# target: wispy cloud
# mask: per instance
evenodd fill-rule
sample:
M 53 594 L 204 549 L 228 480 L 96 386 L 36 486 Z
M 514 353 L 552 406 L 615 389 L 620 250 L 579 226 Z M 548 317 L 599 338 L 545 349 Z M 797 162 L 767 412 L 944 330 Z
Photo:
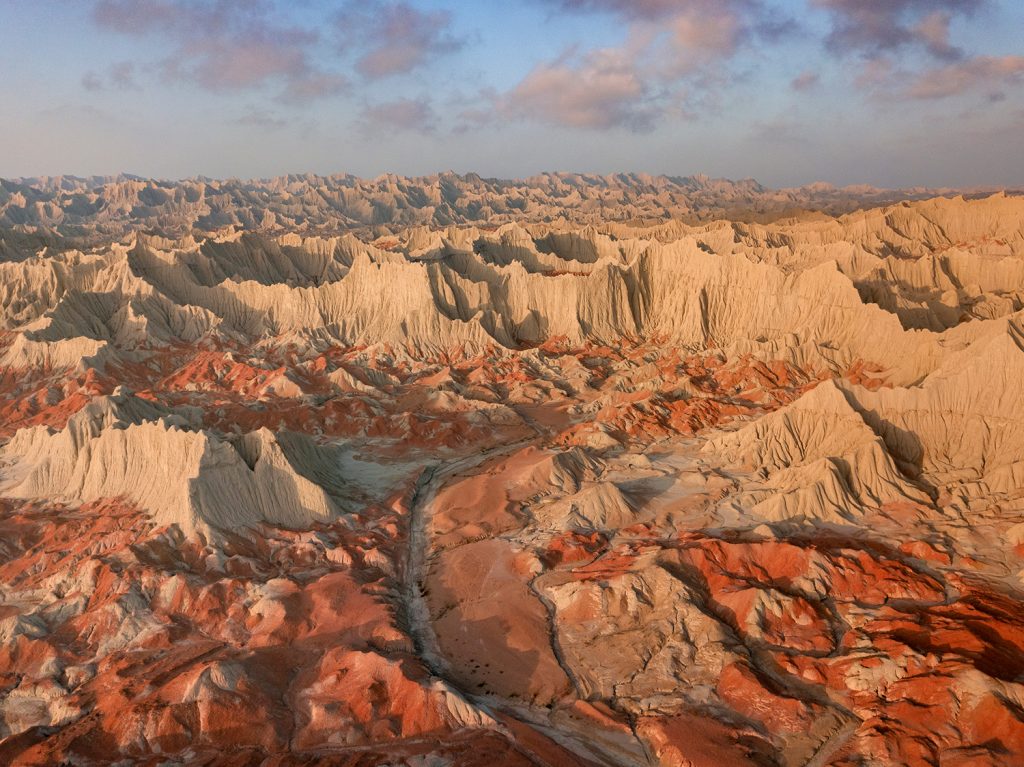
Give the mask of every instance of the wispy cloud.
M 810 0 L 815 5 L 832 13 L 832 27 L 827 42 L 832 49 L 863 52 L 869 54 L 891 53 L 911 45 L 919 45 L 936 57 L 953 59 L 962 56 L 962 51 L 949 43 L 949 24 L 954 17 L 970 16 L 983 6 L 987 0 Z
M 947 60 L 954 60 L 964 57 L 964 51 L 950 42 L 950 26 L 952 19 L 952 14 L 948 11 L 940 10 L 930 13 L 919 21 L 912 30 L 914 38 L 934 57 Z
M 749 136 L 759 144 L 769 144 L 803 146 L 807 146 L 811 141 L 806 131 L 806 127 L 801 121 L 790 118 L 780 118 L 772 120 L 762 120 L 751 123 Z
M 905 91 L 908 96 L 919 99 L 939 99 L 974 91 L 984 92 L 991 100 L 998 101 L 1005 99 L 1005 95 L 999 88 L 1024 82 L 1024 56 L 977 56 L 925 71 L 912 79 Z
M 94 70 L 90 70 L 83 75 L 81 82 L 85 89 L 91 91 L 116 90 L 135 90 L 140 87 L 136 79 L 136 68 L 134 63 L 129 61 L 113 63 L 103 73 L 99 73 Z
M 427 98 L 399 99 L 369 105 L 364 109 L 360 119 L 363 129 L 374 132 L 384 129 L 390 131 L 401 131 L 423 133 L 434 133 L 437 128 L 436 115 L 432 105 Z
M 287 79 L 286 83 L 276 99 L 280 102 L 291 105 L 303 104 L 349 91 L 352 82 L 345 75 L 331 72 L 310 71 L 301 77 Z
M 520 83 L 495 99 L 496 108 L 505 116 L 524 118 L 579 128 L 649 130 L 668 114 L 688 115 L 693 99 L 713 89 L 725 74 L 732 58 L 746 45 L 757 39 L 775 39 L 790 28 L 790 19 L 773 14 L 758 0 L 552 0 L 547 5 L 562 13 L 601 13 L 615 15 L 623 24 L 625 39 L 619 47 L 585 50 L 569 49 L 556 58 L 536 65 Z
M 250 127 L 258 128 L 266 130 L 272 130 L 281 129 L 289 125 L 289 121 L 270 110 L 257 107 L 250 107 L 246 112 L 233 121 L 235 124 Z
M 94 20 L 101 27 L 130 36 L 164 40 L 172 46 L 171 53 L 157 62 L 157 67 L 165 79 L 190 81 L 210 90 L 238 90 L 277 84 L 282 87 L 282 97 L 295 101 L 331 95 L 344 87 L 345 78 L 322 70 L 313 63 L 312 48 L 320 37 L 315 30 L 286 23 L 277 14 L 273 5 L 265 0 L 98 0 L 93 9 Z
M 804 71 L 794 78 L 790 84 L 792 89 L 799 92 L 805 92 L 814 89 L 820 82 L 820 76 L 817 72 L 811 71 Z
M 812 0 L 813 4 L 831 12 L 833 24 L 826 43 L 834 49 L 863 56 L 863 67 L 855 82 L 857 86 L 882 99 L 940 99 L 975 93 L 998 99 L 1003 88 L 1024 81 L 1024 57 L 1015 55 L 996 56 L 968 51 L 953 42 L 950 31 L 954 22 L 971 18 L 988 5 L 988 0 Z
M 359 51 L 354 67 L 366 78 L 373 79 L 408 73 L 462 47 L 465 42 L 451 31 L 452 17 L 450 12 L 443 10 L 422 11 L 408 2 L 388 0 L 352 0 L 345 5 L 335 18 L 335 26 L 343 49 Z
M 153 44 L 153 58 L 95 66 L 80 77 L 83 89 L 113 93 L 162 82 L 185 83 L 213 92 L 258 92 L 270 108 L 301 105 L 342 94 L 363 105 L 358 124 L 391 130 L 428 132 L 451 128 L 460 133 L 507 121 L 539 122 L 577 130 L 649 132 L 671 120 L 693 119 L 724 104 L 753 52 L 754 57 L 779 52 L 782 36 L 814 34 L 787 14 L 775 0 L 527 0 L 551 12 L 548 24 L 588 31 L 592 21 L 615 21 L 621 38 L 612 45 L 588 45 L 583 33 L 577 43 L 527 63 L 512 85 L 499 89 L 483 81 L 476 85 L 476 96 L 457 108 L 434 111 L 456 86 L 443 83 L 426 98 L 409 97 L 408 84 L 424 85 L 415 74 L 468 43 L 459 30 L 472 27 L 473 13 L 454 3 L 451 11 L 416 0 L 338 0 L 286 6 L 283 0 L 90 0 L 94 22 L 103 29 Z M 1023 78 L 1021 58 L 969 50 L 958 34 L 992 0 L 805 0 L 804 9 L 817 8 L 830 23 L 820 41 L 856 64 L 852 87 L 879 99 L 938 99 L 974 93 L 987 98 L 1003 98 Z M 820 93 L 820 74 L 812 68 L 776 83 L 781 92 Z M 265 128 L 276 128 L 276 112 L 245 113 L 240 123 Z
M 512 90 L 495 99 L 495 107 L 504 117 L 521 117 L 578 128 L 604 128 L 623 127 L 637 131 L 650 130 L 659 112 L 655 98 L 629 55 L 616 49 L 589 52 L 581 56 L 571 55 L 537 66 Z

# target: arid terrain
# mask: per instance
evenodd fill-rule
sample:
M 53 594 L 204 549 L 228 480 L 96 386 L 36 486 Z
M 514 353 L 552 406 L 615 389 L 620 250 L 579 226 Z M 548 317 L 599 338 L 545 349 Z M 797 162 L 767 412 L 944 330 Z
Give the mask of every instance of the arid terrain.
M 31 179 L 0 184 L 0 765 L 541 766 L 1015 767 L 1024 764 L 1024 197 L 1000 194 L 978 198 L 821 187 L 776 192 L 747 181 L 551 175 L 521 183 L 444 175 L 428 179 L 295 177 L 257 182 Z
M 84 178 L 65 176 L 24 179 L 0 179 L 0 224 L 8 240 L 14 232 L 25 231 L 97 245 L 138 232 L 156 232 L 169 237 L 215 236 L 241 230 L 273 236 L 288 234 L 332 236 L 356 232 L 363 239 L 396 233 L 415 226 L 441 228 L 453 225 L 475 225 L 493 229 L 506 223 L 542 223 L 557 229 L 621 222 L 640 224 L 672 220 L 692 223 L 715 219 L 769 221 L 814 210 L 838 215 L 864 207 L 957 194 L 956 190 L 922 188 L 895 190 L 858 186 L 840 188 L 821 183 L 786 189 L 769 189 L 753 180 L 733 181 L 702 176 L 674 177 L 633 174 L 608 175 L 549 173 L 522 180 L 486 179 L 474 174 L 448 173 L 412 178 L 390 174 L 369 180 L 347 175 L 300 174 L 257 180 L 195 178 L 181 181 L 164 181 L 125 175 Z

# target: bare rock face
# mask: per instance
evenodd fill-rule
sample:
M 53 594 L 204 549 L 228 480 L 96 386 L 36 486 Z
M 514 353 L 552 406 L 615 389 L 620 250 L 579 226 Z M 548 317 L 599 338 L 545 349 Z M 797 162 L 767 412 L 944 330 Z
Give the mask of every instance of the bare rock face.
M 419 179 L 294 176 L 262 182 L 41 179 L 0 183 L 0 764 L 549 765 L 1020 765 L 1024 755 L 1024 201 L 1017 196 L 918 199 L 821 188 L 772 192 L 751 182 L 556 175 L 506 182 L 450 175 Z
M 949 190 L 889 190 L 864 187 L 836 188 L 823 183 L 783 190 L 769 189 L 752 180 L 732 181 L 701 176 L 673 177 L 638 174 L 595 175 L 548 173 L 521 180 L 484 179 L 477 175 L 447 173 L 409 179 L 389 174 L 371 180 L 345 175 L 294 174 L 266 180 L 214 180 L 201 178 L 172 182 L 127 176 L 79 178 L 69 176 L 0 180 L 0 226 L 85 239 L 112 238 L 137 229 L 160 232 L 166 240 L 186 239 L 196 230 L 208 234 L 227 229 L 283 234 L 394 233 L 411 228 L 415 239 L 415 252 L 427 252 L 444 240 L 462 239 L 444 228 L 456 225 L 492 226 L 515 222 L 558 221 L 571 226 L 599 225 L 611 221 L 741 219 L 745 221 L 772 220 L 809 209 L 840 213 L 863 207 L 953 193 Z M 280 266 L 269 250 L 270 266 Z M 931 226 L 923 234 L 934 235 L 938 227 Z M 572 233 L 557 236 L 571 242 Z M 590 253 L 587 243 L 578 250 Z
M 176 526 L 187 534 L 251 527 L 264 521 L 298 528 L 338 517 L 338 504 L 329 496 L 327 487 L 339 492 L 341 483 L 332 477 L 333 464 L 330 450 L 317 446 L 303 435 L 288 433 L 274 434 L 265 428 L 229 440 L 188 428 L 188 421 L 129 394 L 121 393 L 111 397 L 97 397 L 69 419 L 63 430 L 55 433 L 42 426 L 19 431 L 5 449 L 12 462 L 13 480 L 4 492 L 10 498 L 49 499 L 76 502 L 122 497 L 149 511 L 156 523 Z

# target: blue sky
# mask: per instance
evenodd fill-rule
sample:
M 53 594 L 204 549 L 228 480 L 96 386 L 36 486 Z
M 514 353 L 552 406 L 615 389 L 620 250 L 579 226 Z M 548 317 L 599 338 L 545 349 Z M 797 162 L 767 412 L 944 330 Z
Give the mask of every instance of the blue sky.
M 1 176 L 131 173 L 170 178 L 196 175 L 262 177 L 292 172 L 416 175 L 448 170 L 514 178 L 546 170 L 594 172 L 632 171 L 756 178 L 774 186 L 821 181 L 899 186 L 1024 185 L 1024 4 L 1017 0 L 524 0 L 517 2 L 410 0 L 7 0 L 0 5 Z

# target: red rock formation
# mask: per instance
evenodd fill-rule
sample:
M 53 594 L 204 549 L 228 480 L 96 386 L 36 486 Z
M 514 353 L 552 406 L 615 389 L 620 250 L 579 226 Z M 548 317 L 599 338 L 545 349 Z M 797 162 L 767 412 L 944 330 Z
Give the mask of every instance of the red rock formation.
M 1024 763 L 1024 436 L 1020 379 L 1024 371 L 1024 247 L 1019 199 L 938 201 L 769 225 L 609 224 L 573 233 L 542 225 L 399 231 L 374 241 L 232 234 L 203 240 L 139 237 L 78 252 L 62 246 L 0 264 L 0 764 L 439 765 L 1018 765 Z M 54 197 L 83 194 L 73 183 Z

